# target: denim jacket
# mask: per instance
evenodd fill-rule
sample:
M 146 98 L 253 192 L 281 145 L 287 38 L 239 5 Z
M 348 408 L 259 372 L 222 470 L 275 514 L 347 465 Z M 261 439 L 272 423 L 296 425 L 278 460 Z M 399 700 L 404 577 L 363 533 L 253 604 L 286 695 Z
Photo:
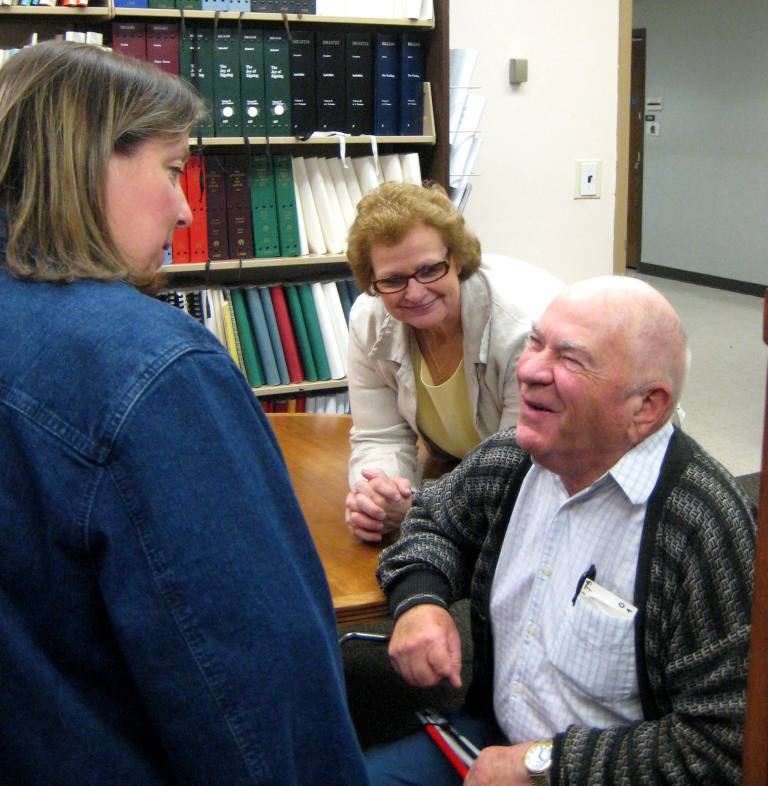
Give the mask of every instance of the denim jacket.
M 217 341 L 194 320 L 126 284 L 85 281 L 61 285 L 18 281 L 6 274 L 0 261 L 0 779 L 4 784 L 153 786 L 157 784 L 328 784 L 358 786 L 368 781 L 345 701 L 333 610 L 325 579 L 273 435 L 247 383 Z

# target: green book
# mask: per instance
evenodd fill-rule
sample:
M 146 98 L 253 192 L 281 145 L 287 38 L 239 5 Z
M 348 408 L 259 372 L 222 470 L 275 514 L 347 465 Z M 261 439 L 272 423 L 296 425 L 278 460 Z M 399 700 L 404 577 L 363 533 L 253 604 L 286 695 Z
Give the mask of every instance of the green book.
M 290 155 L 278 155 L 273 157 L 274 173 L 275 196 L 280 252 L 281 257 L 295 257 L 300 255 L 300 244 L 294 182 Z
M 298 293 L 296 287 L 287 284 L 284 288 L 296 340 L 305 376 L 308 381 L 318 381 L 318 375 L 311 349 L 308 332 L 302 311 Z
M 231 289 L 230 293 L 235 321 L 240 342 L 246 375 L 249 383 L 252 387 L 258 387 L 265 384 L 263 370 L 256 349 L 254 339 L 249 320 L 247 306 L 241 289 Z
M 254 249 L 254 257 L 280 257 L 280 249 L 275 201 L 275 193 L 272 157 L 267 155 L 253 155 L 250 159 L 249 177 Z
M 213 41 L 214 75 L 213 83 L 214 127 L 216 136 L 224 137 L 243 136 L 239 55 L 240 43 L 237 25 L 220 24 L 216 28 Z
M 180 43 L 180 76 L 194 86 L 206 103 L 208 114 L 198 127 L 193 129 L 193 133 L 206 137 L 214 136 L 213 114 L 213 42 L 212 29 L 209 25 L 186 22 L 184 35 Z
M 318 318 L 310 285 L 305 282 L 297 286 L 301 308 L 304 318 L 312 353 L 315 363 L 317 374 L 319 380 L 329 380 L 331 375 Z
M 290 58 L 288 37 L 285 32 L 274 30 L 267 30 L 264 37 L 264 59 L 265 93 L 267 108 L 267 136 L 292 136 L 290 77 Z
M 147 5 L 148 8 L 163 9 L 171 9 L 175 8 L 174 0 L 148 0 Z
M 202 4 L 201 0 L 175 0 L 175 8 L 182 10 L 202 10 Z
M 266 108 L 264 78 L 264 33 L 262 29 L 258 28 L 243 27 L 241 32 L 240 47 L 240 66 L 241 96 L 243 107 L 243 127 L 245 136 L 266 136 Z

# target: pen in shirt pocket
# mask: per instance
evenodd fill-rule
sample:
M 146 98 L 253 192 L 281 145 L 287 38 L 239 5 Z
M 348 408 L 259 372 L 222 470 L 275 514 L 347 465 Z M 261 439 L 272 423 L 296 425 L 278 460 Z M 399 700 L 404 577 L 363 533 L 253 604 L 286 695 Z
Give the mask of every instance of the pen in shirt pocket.
M 585 583 L 588 579 L 592 581 L 596 580 L 596 567 L 593 563 L 580 577 L 577 583 L 575 592 L 572 599 L 572 605 L 575 605 L 578 597 Z

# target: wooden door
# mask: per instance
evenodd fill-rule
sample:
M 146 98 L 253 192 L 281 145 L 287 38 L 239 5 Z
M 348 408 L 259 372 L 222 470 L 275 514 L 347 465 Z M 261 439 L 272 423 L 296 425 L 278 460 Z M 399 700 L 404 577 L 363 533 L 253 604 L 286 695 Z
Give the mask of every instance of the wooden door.
M 632 39 L 630 102 L 629 167 L 628 186 L 627 233 L 627 248 L 626 261 L 627 267 L 637 269 L 640 263 L 641 247 L 643 176 L 644 111 L 645 107 L 645 29 L 633 30 Z
M 768 786 L 768 379 L 767 375 L 762 461 L 759 498 L 758 527 L 755 572 L 755 585 L 753 601 L 747 701 L 747 714 L 742 782 L 743 786 Z M 768 291 L 765 296 L 763 341 L 768 345 Z

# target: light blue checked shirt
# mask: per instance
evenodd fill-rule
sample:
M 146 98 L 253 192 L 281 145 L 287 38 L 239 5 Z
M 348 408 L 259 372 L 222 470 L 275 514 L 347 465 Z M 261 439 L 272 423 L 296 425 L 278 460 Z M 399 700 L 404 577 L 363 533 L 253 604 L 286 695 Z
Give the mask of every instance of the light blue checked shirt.
M 512 743 L 550 737 L 572 724 L 602 728 L 638 720 L 642 717 L 636 675 L 633 619 L 614 619 L 579 599 L 571 603 L 580 577 L 593 564 L 596 568 L 596 583 L 632 604 L 639 547 L 648 498 L 653 490 L 673 429 L 669 423 L 623 456 L 615 466 L 589 487 L 570 498 L 559 477 L 534 463 L 522 485 L 501 551 L 491 591 L 491 620 L 494 638 L 494 708 L 501 728 Z

